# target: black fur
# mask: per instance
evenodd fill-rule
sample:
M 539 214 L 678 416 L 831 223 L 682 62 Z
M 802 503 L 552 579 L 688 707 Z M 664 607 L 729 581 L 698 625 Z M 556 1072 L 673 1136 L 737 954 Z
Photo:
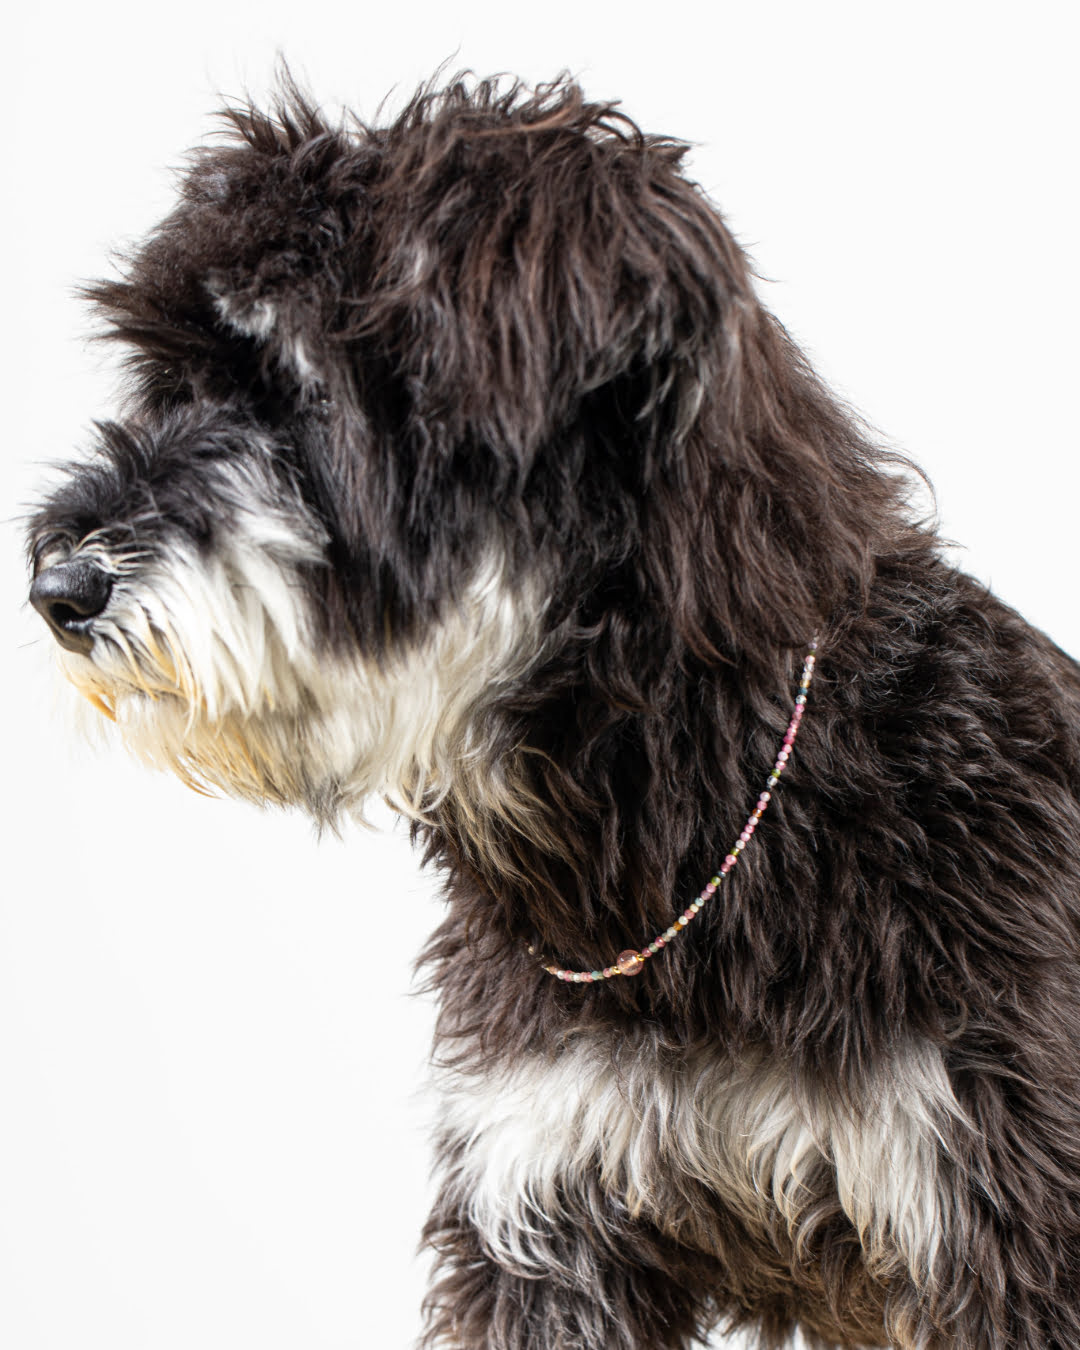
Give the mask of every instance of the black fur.
M 36 559 L 76 552 L 86 537 L 167 560 L 178 538 L 211 554 L 231 528 L 234 508 L 214 466 L 258 460 L 286 509 L 326 537 L 323 563 L 305 569 L 305 597 L 326 650 L 379 661 L 418 642 L 464 594 L 478 556 L 497 543 L 512 578 L 543 578 L 546 601 L 527 672 L 476 705 L 470 727 L 489 771 L 507 778 L 531 810 L 486 819 L 463 779 L 414 825 L 426 852 L 445 872 L 449 914 L 424 957 L 442 1001 L 437 1050 L 446 1063 L 492 1071 L 593 1035 L 636 1046 L 669 1069 L 706 1050 L 721 1064 L 763 1052 L 806 1083 L 851 1103 L 912 1042 L 939 1053 L 967 1124 L 947 1127 L 938 1163 L 951 1217 L 932 1271 L 872 1270 L 826 1168 L 808 1200 L 818 1224 L 800 1245 L 779 1221 L 758 1229 L 665 1154 L 681 1218 L 631 1216 L 615 1194 L 566 1192 L 547 1279 L 529 1279 L 492 1257 L 452 1185 L 428 1225 L 443 1271 L 430 1300 L 430 1343 L 468 1350 L 658 1350 L 720 1320 L 759 1327 L 764 1344 L 778 1344 L 797 1321 L 822 1345 L 880 1343 L 960 1350 L 1074 1350 L 1080 1343 L 1080 668 L 1051 642 L 944 559 L 939 539 L 908 507 L 909 465 L 883 450 L 824 387 L 755 295 L 747 263 L 712 204 L 680 172 L 683 150 L 563 81 L 532 95 L 489 82 L 422 91 L 390 127 L 332 126 L 293 89 L 275 114 L 230 110 L 231 140 L 197 153 L 176 210 L 128 261 L 123 277 L 87 292 L 128 350 L 132 382 L 125 422 L 103 428 L 103 452 L 42 507 L 31 534 Z M 710 908 L 637 979 L 567 987 L 541 971 L 528 946 L 590 971 L 671 923 L 737 837 L 782 737 L 805 644 L 817 632 L 820 664 L 795 754 L 758 835 Z M 462 1141 L 441 1142 L 449 1176 Z

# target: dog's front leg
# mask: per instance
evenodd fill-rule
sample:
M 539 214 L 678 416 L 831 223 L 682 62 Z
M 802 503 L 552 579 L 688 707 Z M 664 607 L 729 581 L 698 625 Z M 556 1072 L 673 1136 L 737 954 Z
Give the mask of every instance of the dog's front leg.
M 714 1261 L 676 1245 L 605 1192 L 596 1173 L 574 1169 L 530 1186 L 525 1179 L 535 1159 L 520 1158 L 521 1189 L 499 1196 L 476 1185 L 464 1141 L 448 1160 L 450 1173 L 424 1233 L 436 1256 L 436 1277 L 426 1302 L 427 1329 L 421 1345 L 431 1350 L 641 1350 L 685 1350 L 708 1325 L 705 1292 L 715 1281 Z
M 457 1350 L 684 1350 L 699 1332 L 716 1280 L 716 1259 L 685 1248 L 643 1203 L 644 1173 L 655 1175 L 663 1164 L 654 1150 L 637 1149 L 633 1166 L 625 1158 L 636 1124 L 618 1077 L 600 1071 L 611 1062 L 606 1050 L 579 1048 L 577 1053 L 523 1055 L 500 1067 L 473 1068 L 483 1057 L 440 1075 L 439 1126 L 434 1144 L 443 1184 L 424 1236 L 436 1255 L 434 1283 L 427 1300 L 426 1348 Z

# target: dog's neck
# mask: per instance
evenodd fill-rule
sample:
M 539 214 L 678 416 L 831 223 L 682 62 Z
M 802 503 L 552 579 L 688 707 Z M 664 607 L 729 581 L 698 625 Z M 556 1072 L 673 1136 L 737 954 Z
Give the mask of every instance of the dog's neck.
M 696 740 L 687 727 L 679 764 L 663 765 L 664 747 L 653 742 L 651 719 L 636 709 L 608 716 L 608 738 L 585 763 L 568 758 L 579 741 L 567 728 L 575 719 L 593 725 L 604 713 L 587 705 L 582 689 L 569 703 L 554 693 L 548 705 L 510 726 L 507 708 L 488 708 L 484 724 L 492 755 L 461 758 L 453 786 L 428 823 L 416 827 L 426 837 L 429 854 L 450 868 L 450 899 L 489 910 L 476 927 L 501 928 L 516 951 L 532 947 L 565 979 L 567 972 L 600 973 L 617 968 L 619 953 L 648 954 L 618 974 L 636 973 L 696 917 L 719 887 L 709 875 L 725 876 L 750 840 L 791 753 L 814 663 L 812 651 L 800 674 L 794 653 L 786 671 L 787 692 L 769 699 L 760 718 L 736 667 L 718 667 L 707 686 L 700 671 L 672 696 L 700 726 Z M 714 809 L 705 819 L 699 805 L 712 799 Z M 690 908 L 678 895 L 694 887 Z M 500 743 L 513 748 L 497 756 Z

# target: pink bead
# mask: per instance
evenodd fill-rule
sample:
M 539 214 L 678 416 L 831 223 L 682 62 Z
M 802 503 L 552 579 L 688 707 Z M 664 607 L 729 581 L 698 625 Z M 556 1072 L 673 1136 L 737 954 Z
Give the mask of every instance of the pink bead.
M 626 950 L 619 954 L 617 962 L 620 973 L 624 976 L 632 976 L 638 974 L 642 969 L 644 962 L 640 952 L 633 950 Z

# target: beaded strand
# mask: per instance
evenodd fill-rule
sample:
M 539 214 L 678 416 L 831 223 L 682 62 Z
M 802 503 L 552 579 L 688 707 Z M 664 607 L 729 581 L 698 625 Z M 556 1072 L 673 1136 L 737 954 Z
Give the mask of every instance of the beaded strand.
M 771 800 L 772 793 L 789 759 L 801 723 L 814 670 L 818 641 L 815 635 L 805 659 L 792 715 L 780 749 L 765 785 L 739 836 L 715 875 L 711 877 L 697 897 L 673 924 L 641 950 L 629 949 L 620 953 L 613 964 L 601 970 L 574 971 L 543 963 L 542 969 L 564 982 L 588 983 L 606 980 L 616 976 L 632 977 L 642 970 L 646 961 L 656 955 L 684 930 L 714 895 L 727 875 L 735 867 L 741 853 L 752 837 Z M 529 951 L 535 955 L 535 949 L 530 946 Z

